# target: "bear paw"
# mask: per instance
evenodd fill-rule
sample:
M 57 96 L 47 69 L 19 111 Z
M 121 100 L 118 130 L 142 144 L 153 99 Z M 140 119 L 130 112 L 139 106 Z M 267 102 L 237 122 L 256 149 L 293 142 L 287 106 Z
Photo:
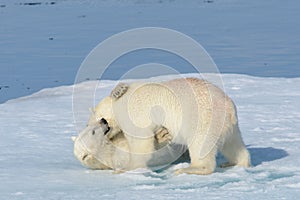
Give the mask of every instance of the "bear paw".
M 200 167 L 190 167 L 179 169 L 178 168 L 175 172 L 175 175 L 179 175 L 184 173 L 187 174 L 205 175 L 207 175 L 212 174 L 214 170 L 212 169 L 210 169 L 204 166 Z
M 225 168 L 234 166 L 237 165 L 229 162 L 224 162 L 226 163 L 222 163 L 220 166 L 220 168 Z
M 118 99 L 126 93 L 129 87 L 127 84 L 123 83 L 119 83 L 112 91 L 110 95 L 114 100 L 117 100 Z
M 170 144 L 173 138 L 171 134 L 169 133 L 168 129 L 164 128 L 166 127 L 161 127 L 156 131 L 155 132 L 155 138 L 159 144 L 162 143 L 166 142 Z

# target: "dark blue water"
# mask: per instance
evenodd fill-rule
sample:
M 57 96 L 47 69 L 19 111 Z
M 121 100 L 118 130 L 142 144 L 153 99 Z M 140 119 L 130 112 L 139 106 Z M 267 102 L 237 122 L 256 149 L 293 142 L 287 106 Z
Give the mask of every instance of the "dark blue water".
M 48 4 L 43 0 L 41 4 L 33 5 L 24 5 L 25 2 L 2 0 L 0 9 L 0 103 L 18 97 L 31 94 L 43 88 L 72 84 L 81 63 L 87 55 L 98 43 L 115 34 L 133 28 L 150 26 L 170 28 L 181 32 L 193 38 L 203 46 L 215 61 L 221 73 L 235 73 L 266 77 L 300 77 L 300 21 L 300 1 L 284 1 L 280 0 L 266 1 L 224 1 L 218 0 L 212 1 L 190 1 L 186 3 L 179 1 L 151 1 L 123 2 L 114 1 L 110 4 L 106 1 L 58 1 L 54 4 Z M 174 55 L 153 50 L 147 50 L 131 53 L 114 62 L 102 78 L 109 79 L 117 79 L 133 67 L 138 65 L 152 62 L 161 63 L 172 67 L 180 73 L 194 72 L 193 68 L 185 61 Z

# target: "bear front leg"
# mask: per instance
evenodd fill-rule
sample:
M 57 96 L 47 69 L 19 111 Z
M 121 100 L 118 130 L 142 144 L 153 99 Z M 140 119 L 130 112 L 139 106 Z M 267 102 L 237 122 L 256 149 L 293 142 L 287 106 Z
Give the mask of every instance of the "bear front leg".
M 148 162 L 152 157 L 155 150 L 155 140 L 154 136 L 144 137 L 138 137 L 127 135 L 125 136 L 128 142 L 130 155 L 130 170 L 136 169 L 139 168 L 144 168 L 148 167 L 147 164 Z

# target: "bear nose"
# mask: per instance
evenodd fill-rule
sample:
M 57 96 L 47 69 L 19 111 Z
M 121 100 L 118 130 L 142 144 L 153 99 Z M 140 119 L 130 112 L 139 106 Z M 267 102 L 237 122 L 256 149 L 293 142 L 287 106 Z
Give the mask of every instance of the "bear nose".
M 105 124 L 103 125 L 107 125 L 108 124 L 106 120 L 103 118 L 101 118 L 100 123 Z
M 110 127 L 107 127 L 107 129 L 104 133 L 105 136 L 110 130 Z

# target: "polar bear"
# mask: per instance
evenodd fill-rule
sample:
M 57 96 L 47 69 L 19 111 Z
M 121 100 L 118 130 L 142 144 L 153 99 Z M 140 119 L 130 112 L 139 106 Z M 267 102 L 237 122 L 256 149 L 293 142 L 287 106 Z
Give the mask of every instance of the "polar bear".
M 99 170 L 112 169 L 116 172 L 121 172 L 125 171 L 130 170 L 130 157 L 128 143 L 122 132 L 120 132 L 114 135 L 111 135 L 110 128 L 106 120 L 103 118 L 97 122 L 89 125 L 81 131 L 77 137 L 72 137 L 74 144 L 74 154 L 79 161 L 85 166 L 92 169 L 101 169 Z M 155 148 L 159 149 L 166 145 L 172 139 L 167 130 L 163 126 L 156 131 L 154 136 Z M 91 118 L 94 118 L 93 112 Z
M 95 108 L 95 119 L 90 120 L 91 125 L 94 121 L 103 118 L 107 120 L 110 128 L 110 134 L 113 136 L 122 131 L 128 143 L 128 147 L 130 154 L 130 169 L 145 167 L 149 167 L 149 162 L 155 160 L 159 155 L 163 155 L 167 158 L 173 157 L 175 161 L 187 148 L 189 153 L 191 162 L 189 167 L 177 170 L 177 174 L 183 173 L 204 175 L 213 173 L 216 167 L 216 155 L 219 150 L 228 161 L 223 167 L 235 165 L 246 167 L 251 165 L 249 153 L 242 139 L 238 124 L 238 120 L 235 106 L 232 100 L 220 89 L 207 81 L 195 78 L 182 78 L 158 83 L 141 82 L 133 83 L 128 85 L 122 84 L 116 87 L 113 91 L 111 95 L 103 99 Z M 160 127 L 165 127 L 172 137 L 172 143 L 180 146 L 179 150 L 169 145 L 161 151 L 155 150 L 153 132 Z M 166 159 L 168 163 L 171 160 Z

